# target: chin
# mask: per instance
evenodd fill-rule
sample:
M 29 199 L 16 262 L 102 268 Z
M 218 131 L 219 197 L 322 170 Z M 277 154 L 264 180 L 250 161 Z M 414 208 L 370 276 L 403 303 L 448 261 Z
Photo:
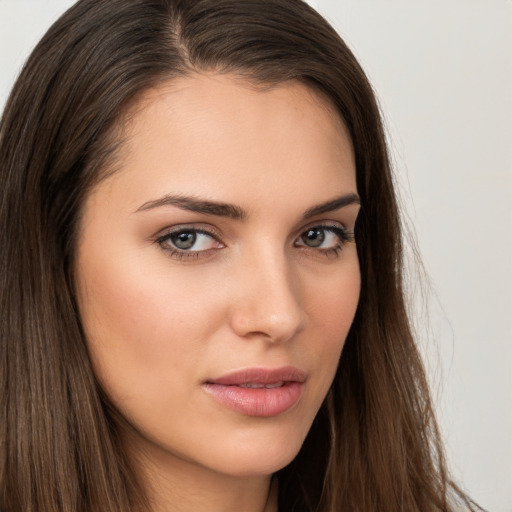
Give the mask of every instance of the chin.
M 299 450 L 293 452 L 288 451 L 285 453 L 272 453 L 249 455 L 233 458 L 226 458 L 217 469 L 218 473 L 226 474 L 235 477 L 240 477 L 244 478 L 249 477 L 267 476 L 275 473 L 282 469 L 292 462 Z
M 271 475 L 288 465 L 297 455 L 301 448 L 308 431 L 291 433 L 286 430 L 272 435 L 262 435 L 254 432 L 246 439 L 233 439 L 225 444 L 222 449 L 219 443 L 216 448 L 221 448 L 220 453 L 217 449 L 215 453 L 210 452 L 211 458 L 210 466 L 214 466 L 218 472 L 240 477 Z

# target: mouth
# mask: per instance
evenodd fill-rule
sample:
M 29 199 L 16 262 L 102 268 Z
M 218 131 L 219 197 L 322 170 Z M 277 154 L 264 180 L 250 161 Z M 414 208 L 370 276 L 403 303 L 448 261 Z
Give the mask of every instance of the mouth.
M 249 389 L 263 389 L 261 388 L 269 389 L 273 389 L 281 387 L 285 385 L 285 381 L 279 381 L 279 382 L 267 384 L 259 383 L 255 382 L 249 383 L 244 383 L 240 384 L 240 388 L 241 387 Z
M 256 368 L 249 368 L 222 376 L 218 378 L 208 380 L 203 383 L 203 387 L 216 401 L 230 409 L 246 416 L 263 417 L 270 417 L 279 415 L 293 408 L 299 401 L 302 395 L 307 376 L 305 372 L 291 366 L 274 369 Z

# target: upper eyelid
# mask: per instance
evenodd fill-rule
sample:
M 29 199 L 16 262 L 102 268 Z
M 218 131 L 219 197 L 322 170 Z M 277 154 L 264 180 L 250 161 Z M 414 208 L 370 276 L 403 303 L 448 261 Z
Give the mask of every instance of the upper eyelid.
M 183 249 L 176 247 L 170 239 L 173 234 L 189 231 L 193 231 L 197 233 L 209 236 L 217 243 L 225 247 L 225 246 L 218 236 L 208 230 L 202 228 L 182 226 L 179 226 L 174 228 L 170 228 L 161 234 L 153 238 L 153 242 L 166 252 L 170 253 L 175 257 L 180 257 L 180 259 L 196 259 L 212 250 L 212 249 L 197 250 L 191 249 Z
M 315 227 L 327 229 L 330 228 L 335 228 L 340 229 L 348 233 L 351 231 L 344 223 L 340 221 L 330 220 L 311 222 L 302 227 L 297 231 L 297 235 L 295 235 L 295 238 L 301 235 L 306 231 Z
M 320 220 L 322 221 L 312 222 L 308 223 L 305 227 L 305 229 L 308 229 L 312 227 L 321 227 L 338 226 L 338 225 L 346 229 L 346 227 L 344 223 L 338 220 Z
M 212 236 L 214 238 L 220 241 L 221 236 L 219 232 L 212 226 L 207 226 L 203 224 L 199 225 L 189 224 L 179 224 L 181 225 L 170 226 L 162 229 L 157 232 L 152 238 L 156 240 L 162 239 L 167 237 L 175 233 L 178 233 L 182 231 L 187 231 L 187 230 Z
M 308 231 L 316 228 L 320 228 L 326 231 L 330 231 L 336 234 L 336 236 L 343 238 L 342 242 L 353 238 L 354 234 L 352 230 L 348 229 L 344 225 L 324 224 L 320 224 L 316 223 L 318 224 L 313 224 L 300 231 L 299 235 L 294 238 L 294 240 L 300 239 L 302 235 Z M 342 232 L 341 236 L 339 232 Z
M 152 237 L 153 240 L 160 241 L 175 233 L 188 230 L 193 231 L 211 236 L 219 242 L 224 244 L 225 242 L 222 240 L 223 236 L 215 227 L 207 224 L 201 223 L 196 224 L 192 223 L 185 223 L 172 226 L 169 226 L 160 230 L 154 235 Z M 291 238 L 294 240 L 301 236 L 306 231 L 315 227 L 327 229 L 330 227 L 341 229 L 351 234 L 351 230 L 342 222 L 338 220 L 320 220 L 318 221 L 309 222 L 295 231 Z

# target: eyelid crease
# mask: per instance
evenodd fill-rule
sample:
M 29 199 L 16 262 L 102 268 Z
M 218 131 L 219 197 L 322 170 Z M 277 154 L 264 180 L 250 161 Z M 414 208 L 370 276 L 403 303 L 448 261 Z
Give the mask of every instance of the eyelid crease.
M 309 230 L 316 228 L 323 228 L 323 229 L 342 232 L 343 234 L 350 235 L 354 236 L 354 230 L 347 227 L 344 223 L 340 221 L 327 220 L 325 221 L 321 221 L 313 222 L 302 227 L 298 231 L 298 236 Z
M 220 235 L 217 229 L 214 228 L 201 223 L 199 226 L 196 224 L 180 224 L 167 227 L 160 230 L 156 234 L 151 237 L 154 241 L 158 241 L 158 239 L 162 238 L 166 238 L 174 234 L 181 232 L 188 231 L 192 231 L 198 233 L 209 235 L 216 239 L 218 241 L 222 243 L 220 239 Z
M 161 250 L 165 252 L 169 257 L 178 260 L 187 261 L 191 261 L 206 257 L 214 252 L 226 247 L 217 234 L 207 229 L 197 227 L 181 225 L 172 227 L 160 232 L 161 234 L 154 237 L 153 242 L 157 244 Z M 196 234 L 209 236 L 216 243 L 221 247 L 212 247 L 205 249 L 183 249 L 175 246 L 172 237 L 181 233 L 186 233 L 191 232 Z
M 317 224 L 312 224 L 304 229 L 301 230 L 296 240 L 298 239 L 307 232 L 311 230 L 318 229 L 322 229 L 328 232 L 329 231 L 335 234 L 340 238 L 342 244 L 344 243 L 351 242 L 355 240 L 355 236 L 354 231 L 346 228 L 342 223 L 338 224 L 326 223 L 315 223 Z
M 186 225 L 181 225 L 173 226 L 159 232 L 153 239 L 156 244 L 172 258 L 180 260 L 197 260 L 203 257 L 207 257 L 213 253 L 226 247 L 220 236 L 213 229 L 184 224 Z M 327 221 L 311 223 L 302 228 L 294 238 L 293 246 L 303 248 L 328 256 L 336 256 L 342 251 L 344 244 L 355 241 L 353 231 L 346 228 L 342 222 Z M 193 232 L 196 234 L 202 234 L 210 237 L 222 246 L 196 250 L 192 249 L 182 249 L 169 242 L 172 236 L 185 232 Z M 328 247 L 316 247 L 305 244 L 299 244 L 298 242 L 305 233 L 314 229 L 321 229 L 327 232 L 332 232 L 339 240 L 338 244 Z

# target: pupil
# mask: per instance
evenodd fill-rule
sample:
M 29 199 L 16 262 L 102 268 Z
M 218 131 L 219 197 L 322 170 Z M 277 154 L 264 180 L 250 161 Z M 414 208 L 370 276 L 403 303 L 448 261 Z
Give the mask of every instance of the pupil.
M 172 236 L 172 241 L 175 246 L 180 249 L 189 249 L 195 244 L 196 240 L 196 234 L 192 232 L 182 232 Z
M 324 234 L 323 230 L 317 229 L 311 229 L 303 236 L 303 240 L 308 246 L 312 247 L 316 247 L 321 246 L 325 238 L 325 234 Z

